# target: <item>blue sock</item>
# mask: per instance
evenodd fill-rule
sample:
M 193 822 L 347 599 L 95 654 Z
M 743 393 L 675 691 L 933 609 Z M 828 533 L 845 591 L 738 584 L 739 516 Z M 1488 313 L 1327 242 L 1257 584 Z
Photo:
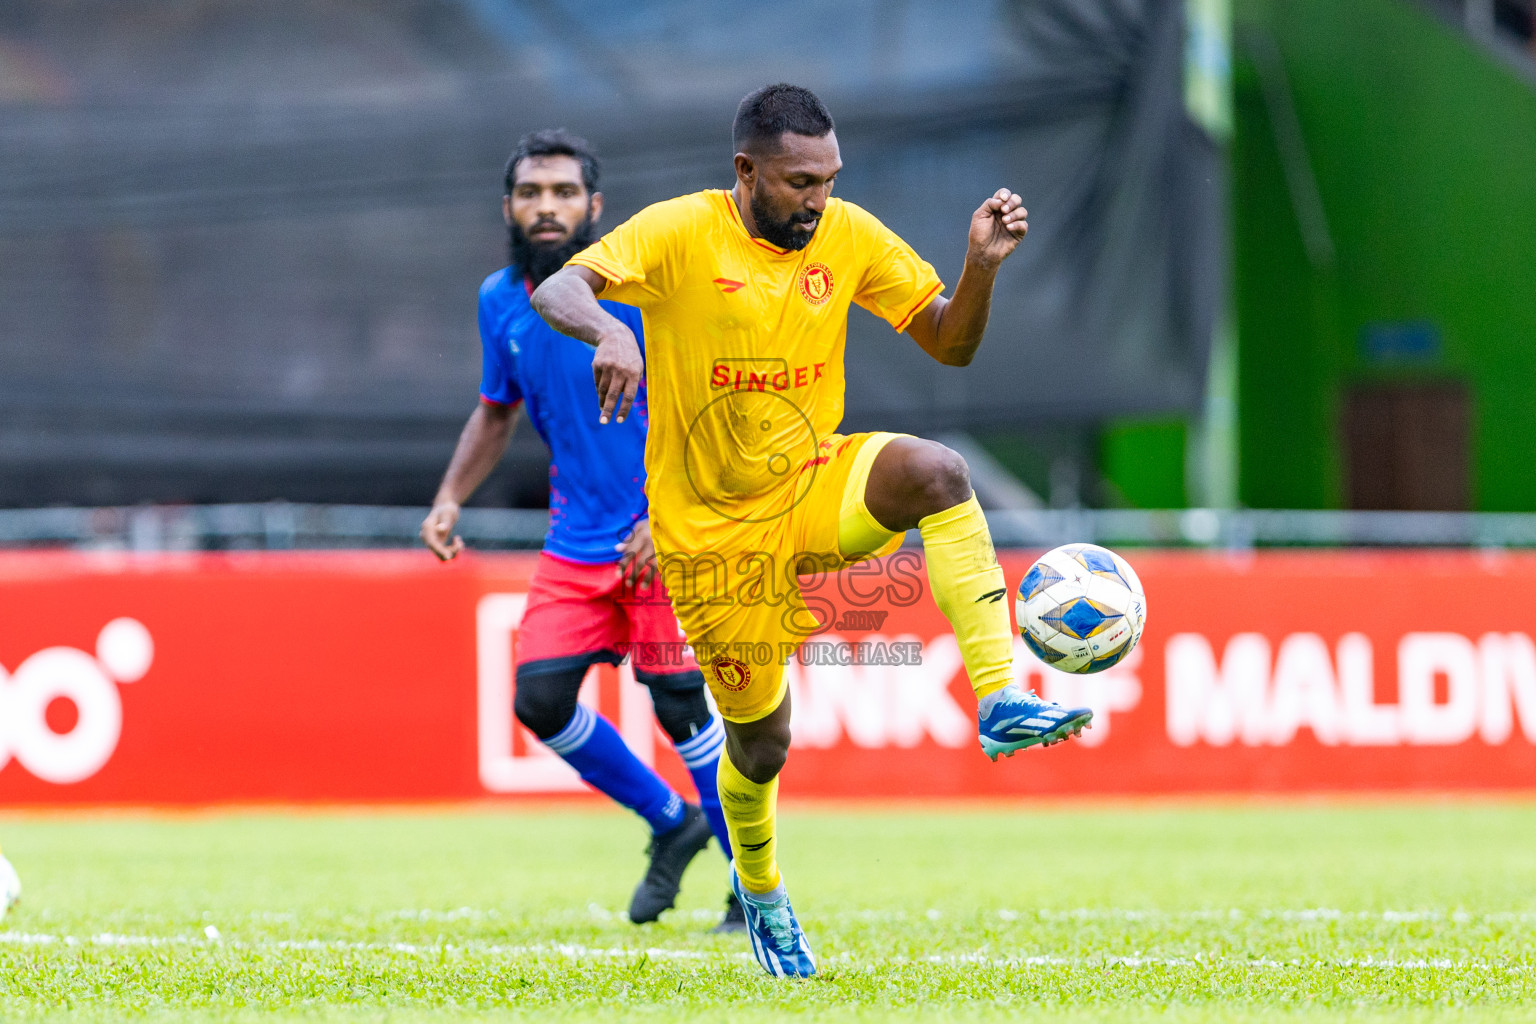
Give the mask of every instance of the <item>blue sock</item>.
M 682 823 L 684 815 L 684 804 L 681 797 L 651 769 L 637 758 L 608 721 L 579 703 L 572 719 L 560 732 L 543 742 L 579 772 L 583 781 L 639 814 L 657 834 L 663 833 Z
M 725 740 L 723 724 L 718 715 L 712 715 L 708 724 L 692 737 L 676 746 L 698 789 L 701 806 L 726 858 L 732 858 L 732 848 L 719 797 L 717 778 L 718 764 Z

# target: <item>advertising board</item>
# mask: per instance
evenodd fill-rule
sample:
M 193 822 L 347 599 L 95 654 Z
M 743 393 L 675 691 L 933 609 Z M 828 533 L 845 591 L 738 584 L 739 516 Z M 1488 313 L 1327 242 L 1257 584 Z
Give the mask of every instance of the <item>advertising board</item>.
M 788 662 L 795 744 L 782 784 L 785 795 L 849 798 L 1084 794 L 1532 788 L 1536 779 L 1536 556 L 1471 552 L 1130 552 L 1148 594 L 1148 632 L 1132 657 L 1099 675 L 1071 676 L 1045 668 L 1017 644 L 1017 677 L 1056 701 L 1094 707 L 1094 726 L 1074 742 L 991 764 L 976 746 L 973 701 L 955 640 L 929 595 L 919 552 L 902 551 L 881 563 L 808 581 L 810 602 L 825 627 Z M 585 792 L 572 770 L 518 727 L 511 714 L 518 630 L 535 559 L 527 554 L 471 555 L 445 566 L 421 552 L 245 553 L 140 556 L 120 553 L 20 552 L 0 555 L 0 802 L 8 805 L 440 800 Z M 626 665 L 592 669 L 582 698 L 612 719 L 636 752 L 686 792 L 687 777 Z M 1002 553 L 1010 584 L 1023 577 L 1030 553 Z

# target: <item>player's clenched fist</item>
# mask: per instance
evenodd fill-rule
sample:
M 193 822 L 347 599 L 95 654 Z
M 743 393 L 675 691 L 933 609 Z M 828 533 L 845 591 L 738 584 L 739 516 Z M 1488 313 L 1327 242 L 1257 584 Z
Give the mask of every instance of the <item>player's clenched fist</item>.
M 994 266 L 1010 255 L 1028 231 L 1027 212 L 1023 207 L 1021 198 L 1004 187 L 987 199 L 973 215 L 969 235 L 968 260 Z
M 464 549 L 463 539 L 453 534 L 459 516 L 460 506 L 454 502 L 441 502 L 434 506 L 420 527 L 420 536 L 428 548 L 442 561 L 447 561 L 452 559 Z
M 596 347 L 593 362 L 593 372 L 600 408 L 599 423 L 606 424 L 617 409 L 616 421 L 620 423 L 624 421 L 635 398 L 643 376 L 644 364 L 639 347 L 632 332 L 619 323 L 616 329 L 605 335 Z

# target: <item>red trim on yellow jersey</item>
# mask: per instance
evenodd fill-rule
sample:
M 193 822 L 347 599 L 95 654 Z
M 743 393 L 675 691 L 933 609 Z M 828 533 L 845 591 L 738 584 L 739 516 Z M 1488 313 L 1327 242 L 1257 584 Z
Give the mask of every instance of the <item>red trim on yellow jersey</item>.
M 580 253 L 570 259 L 567 264 L 572 263 L 587 267 L 600 275 L 610 282 L 616 284 L 623 283 L 624 277 L 622 273 L 607 266 L 601 261 L 586 253 Z
M 943 287 L 942 282 L 936 282 L 922 296 L 902 319 L 895 329 L 898 333 L 904 332 L 912 320 L 937 294 Z
M 750 241 L 760 247 L 776 255 L 789 255 L 792 250 L 782 249 L 773 245 L 765 240 L 752 235 L 747 229 L 732 195 L 729 190 L 720 190 L 719 195 L 723 200 L 735 225 L 740 228 Z

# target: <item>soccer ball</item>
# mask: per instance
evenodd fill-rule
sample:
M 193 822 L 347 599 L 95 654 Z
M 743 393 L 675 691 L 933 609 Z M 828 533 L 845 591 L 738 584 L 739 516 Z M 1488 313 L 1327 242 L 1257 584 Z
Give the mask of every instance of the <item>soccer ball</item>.
M 1031 567 L 1018 588 L 1015 605 L 1018 628 L 1027 647 L 1047 665 L 1060 670 L 1082 674 L 1099 672 L 1116 664 L 1132 650 L 1141 637 L 1145 623 L 1146 603 L 1143 588 L 1134 570 L 1123 558 L 1104 548 L 1085 543 L 1065 545 L 1049 551 Z
M 0 855 L 0 918 L 2 918 L 14 907 L 21 897 L 21 882 L 14 868 L 6 858 Z

